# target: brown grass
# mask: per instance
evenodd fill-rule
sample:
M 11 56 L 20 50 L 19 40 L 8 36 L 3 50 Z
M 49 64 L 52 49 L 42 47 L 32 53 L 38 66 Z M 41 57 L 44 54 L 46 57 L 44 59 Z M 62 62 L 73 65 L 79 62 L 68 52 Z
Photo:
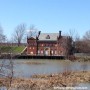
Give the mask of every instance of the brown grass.
M 83 71 L 79 72 L 66 72 L 57 74 L 43 75 L 33 75 L 32 78 L 23 79 L 21 78 L 14 78 L 12 84 L 12 86 L 10 87 L 15 88 L 18 90 L 45 90 L 49 89 L 50 90 L 54 90 L 53 87 L 56 86 L 63 87 L 61 86 L 65 87 L 70 86 L 74 86 L 79 83 L 88 82 L 90 82 L 90 71 L 82 72 Z M 1 82 L 3 82 L 5 86 L 8 86 L 6 82 L 5 84 L 4 81 L 6 79 L 2 78 L 4 79 L 0 79 L 0 83 L 1 85 L 2 83 Z

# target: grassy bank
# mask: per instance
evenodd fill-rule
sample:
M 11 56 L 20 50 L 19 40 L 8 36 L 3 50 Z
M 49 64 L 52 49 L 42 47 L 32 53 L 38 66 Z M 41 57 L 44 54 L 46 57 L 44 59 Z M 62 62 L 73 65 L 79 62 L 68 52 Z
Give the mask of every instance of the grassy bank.
M 1 53 L 11 53 L 9 52 L 16 53 L 20 53 L 24 50 L 25 46 L 0 46 L 0 49 Z

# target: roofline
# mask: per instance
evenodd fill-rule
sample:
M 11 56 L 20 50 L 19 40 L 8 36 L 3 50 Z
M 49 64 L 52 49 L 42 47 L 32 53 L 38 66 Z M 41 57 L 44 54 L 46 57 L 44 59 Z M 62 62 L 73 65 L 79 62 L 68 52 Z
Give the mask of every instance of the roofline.
M 38 42 L 44 42 L 42 41 L 47 42 L 47 41 L 50 42 L 57 42 L 57 40 L 38 40 Z

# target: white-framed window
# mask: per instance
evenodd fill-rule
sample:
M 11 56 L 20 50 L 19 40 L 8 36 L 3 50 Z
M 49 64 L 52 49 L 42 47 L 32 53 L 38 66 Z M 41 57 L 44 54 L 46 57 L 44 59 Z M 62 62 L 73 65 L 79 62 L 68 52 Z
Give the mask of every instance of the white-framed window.
M 57 46 L 57 45 L 58 44 L 54 45 Z
M 33 54 L 32 50 L 30 53 L 31 54 Z
M 41 54 L 43 54 L 43 50 L 41 50 Z
M 51 54 L 53 54 L 53 50 L 52 49 Z
M 38 50 L 38 54 L 40 54 L 40 50 Z
M 55 49 L 55 54 L 57 54 L 57 51 Z

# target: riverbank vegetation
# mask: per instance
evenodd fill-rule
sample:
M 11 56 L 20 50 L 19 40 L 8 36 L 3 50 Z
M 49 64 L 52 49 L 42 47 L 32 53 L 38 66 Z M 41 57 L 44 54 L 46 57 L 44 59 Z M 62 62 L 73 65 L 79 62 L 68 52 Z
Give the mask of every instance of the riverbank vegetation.
M 83 62 L 89 62 L 90 60 L 90 56 L 76 56 L 74 61 Z
M 73 87 L 78 85 L 79 83 L 83 83 L 87 82 L 90 83 L 90 71 L 88 71 L 82 72 L 84 71 L 77 72 L 79 71 L 75 72 L 66 71 L 66 72 L 56 74 L 42 75 L 34 75 L 30 78 L 13 78 L 13 83 L 12 81 L 11 87 L 9 87 L 8 80 L 3 78 L 0 78 L 0 86 L 5 86 L 13 89 L 8 89 L 10 90 L 14 89 L 19 90 L 54 90 L 54 87 L 68 87 L 72 86 L 70 87 L 74 86 Z

